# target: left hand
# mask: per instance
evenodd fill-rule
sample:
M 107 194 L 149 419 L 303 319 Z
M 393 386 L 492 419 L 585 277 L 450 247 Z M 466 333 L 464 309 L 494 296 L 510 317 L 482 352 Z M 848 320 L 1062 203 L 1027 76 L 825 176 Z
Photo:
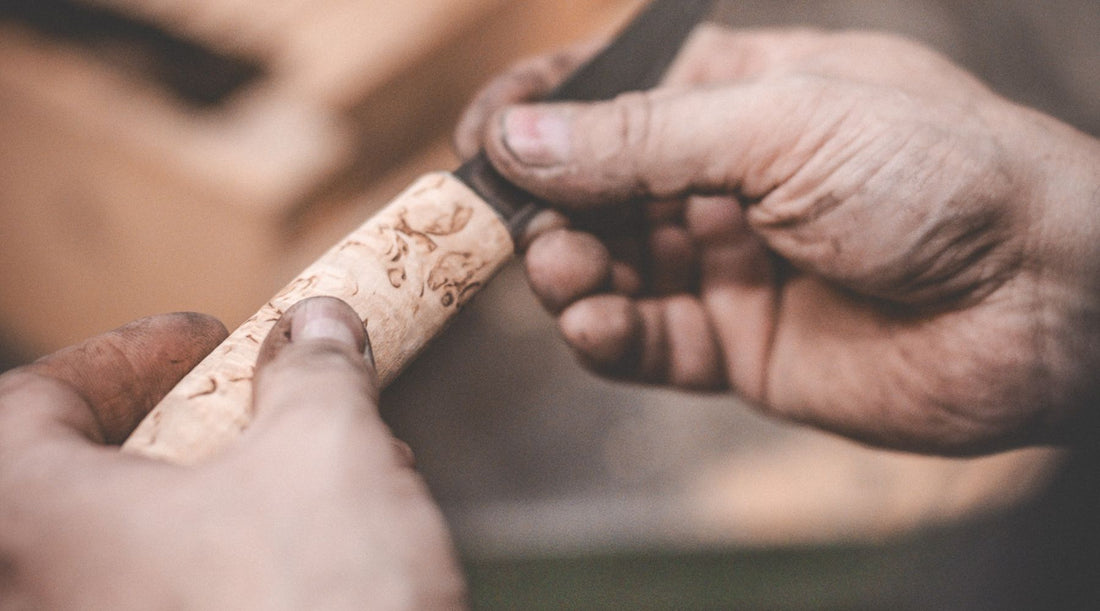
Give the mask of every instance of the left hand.
M 463 605 L 463 583 L 444 523 L 402 445 L 395 441 L 377 413 L 377 381 L 363 354 L 367 337 L 353 310 L 335 299 L 306 301 L 290 310 L 265 348 L 268 359 L 257 368 L 255 422 L 236 445 L 199 467 L 185 468 L 119 452 L 109 445 L 120 443 L 161 397 L 226 335 L 216 320 L 197 315 L 166 315 L 138 321 L 0 377 L 0 608 L 222 609 L 453 608 Z
M 1095 212 L 1100 202 L 1100 142 L 1040 113 L 1014 104 L 932 50 L 888 34 L 802 30 L 734 30 L 705 24 L 690 37 L 661 86 L 603 102 L 516 105 L 539 97 L 585 56 L 576 49 L 532 60 L 494 80 L 472 104 L 455 135 L 460 153 L 467 157 L 481 147 L 501 175 L 557 209 L 533 220 L 523 241 L 529 283 L 585 366 L 602 375 L 683 389 L 732 391 L 767 413 L 896 450 L 973 455 L 1029 445 L 1094 439 L 1100 393 L 1100 228 Z

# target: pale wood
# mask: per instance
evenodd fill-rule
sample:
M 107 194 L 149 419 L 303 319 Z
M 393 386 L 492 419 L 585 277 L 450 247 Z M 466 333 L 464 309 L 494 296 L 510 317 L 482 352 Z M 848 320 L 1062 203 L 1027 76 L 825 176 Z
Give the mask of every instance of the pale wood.
M 279 87 L 310 101 L 346 107 L 417 62 L 429 60 L 442 44 L 462 32 L 473 29 L 479 22 L 491 20 L 492 13 L 509 3 L 505 0 L 419 0 L 413 3 L 402 0 L 281 0 L 258 2 L 254 0 L 88 0 L 126 14 L 142 17 L 211 49 L 261 59 Z
M 125 444 L 123 450 L 183 464 L 192 464 L 215 453 L 247 428 L 253 416 L 251 399 L 254 364 L 262 341 L 287 308 L 308 296 L 329 295 L 345 299 L 366 322 L 381 383 L 386 385 L 438 334 L 469 299 L 510 258 L 514 248 L 509 232 L 494 211 L 466 186 L 447 173 L 434 173 L 422 177 L 391 203 L 311 265 L 246 322 L 194 370 L 154 409 Z
M 456 50 L 452 46 L 491 50 L 456 70 L 469 75 L 471 85 L 481 82 L 518 57 L 617 27 L 642 3 L 638 0 L 401 0 L 105 0 L 84 0 L 149 22 L 213 50 L 256 59 L 262 62 L 275 88 L 314 103 L 341 108 L 354 108 L 362 99 L 421 64 L 435 62 Z
M 55 131 L 76 129 L 100 140 L 95 144 L 108 154 L 124 147 L 136 157 L 135 164 L 144 164 L 207 184 L 203 187 L 230 194 L 239 206 L 263 207 L 282 214 L 334 173 L 346 168 L 352 157 L 351 125 L 325 107 L 265 91 L 247 92 L 217 111 L 198 114 L 185 113 L 152 84 L 123 77 L 63 45 L 48 44 L 36 34 L 0 22 L 0 90 L 8 99 L 0 103 L 22 102 L 34 106 L 39 113 L 48 112 Z M 11 115 L 10 121 L 22 120 L 18 115 Z
M 183 103 L 159 82 L 132 66 L 120 70 L 108 53 L 92 52 L 13 22 L 0 23 L 0 170 L 4 178 L 0 196 L 0 319 L 30 357 L 42 355 L 142 316 L 167 311 L 206 311 L 235 328 L 286 281 L 425 171 L 456 165 L 454 157 L 425 154 L 450 136 L 459 112 L 479 85 L 514 59 L 621 23 L 626 11 L 613 15 L 608 11 L 639 0 L 488 0 L 415 2 L 326 0 L 310 3 L 300 0 L 81 0 L 125 13 L 216 51 L 252 58 L 264 66 L 265 74 L 214 106 L 198 109 Z M 359 32 L 354 49 L 332 49 L 342 37 L 325 38 L 322 23 Z M 337 87 L 323 91 L 305 88 L 300 77 L 327 63 L 324 81 Z M 372 22 L 347 13 L 353 5 L 374 6 Z M 323 55 L 302 59 L 290 49 L 292 40 Z M 400 37 L 370 37 L 384 24 Z M 342 77 L 329 73 L 332 65 L 345 67 Z M 209 41 L 216 28 L 221 44 Z

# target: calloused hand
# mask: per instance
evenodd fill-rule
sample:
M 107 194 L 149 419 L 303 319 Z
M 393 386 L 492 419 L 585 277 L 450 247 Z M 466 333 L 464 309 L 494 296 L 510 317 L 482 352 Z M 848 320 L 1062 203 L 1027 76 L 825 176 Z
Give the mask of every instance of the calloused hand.
M 484 147 L 493 163 L 508 179 L 551 202 L 569 218 L 545 216 L 534 224 L 525 260 L 531 285 L 585 365 L 611 376 L 690 389 L 732 389 L 770 413 L 880 445 L 917 451 L 967 454 L 1063 440 L 1095 421 L 1100 378 L 1100 143 L 1047 116 L 1009 102 L 939 55 L 917 44 L 884 34 L 798 30 L 738 31 L 704 25 L 694 34 L 660 88 L 596 104 L 522 104 L 544 93 L 587 52 L 570 51 L 529 61 L 490 84 L 469 109 L 455 138 L 463 156 Z
M 141 320 L 0 377 L 0 609 L 118 609 L 446 609 L 464 605 L 464 586 L 442 518 L 411 463 L 407 448 L 395 441 L 377 414 L 377 385 L 372 367 L 365 361 L 366 334 L 354 311 L 338 300 L 323 298 L 303 302 L 287 313 L 265 345 L 255 384 L 257 420 L 235 446 L 198 467 L 185 468 L 119 452 L 109 445 L 121 442 L 158 400 L 192 367 L 226 336 L 219 322 L 199 315 L 166 315 Z

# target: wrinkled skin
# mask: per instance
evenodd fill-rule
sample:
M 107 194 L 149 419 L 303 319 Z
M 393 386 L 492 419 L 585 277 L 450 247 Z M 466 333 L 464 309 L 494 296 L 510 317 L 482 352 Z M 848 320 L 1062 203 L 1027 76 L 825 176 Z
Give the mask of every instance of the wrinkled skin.
M 256 383 L 256 422 L 231 449 L 198 467 L 184 468 L 118 452 L 111 444 L 121 442 L 150 408 L 226 334 L 219 322 L 197 315 L 168 315 L 141 320 L 0 377 L 0 609 L 449 609 L 463 606 L 464 586 L 443 521 L 411 463 L 407 448 L 395 441 L 377 414 L 377 379 L 363 355 L 367 335 L 352 309 L 335 299 L 305 301 L 287 314 L 265 348 Z
M 592 50 L 574 49 L 529 61 L 490 84 L 470 107 L 455 137 L 464 157 L 483 146 L 496 167 L 511 180 L 554 204 L 563 214 L 546 214 L 535 222 L 525 242 L 529 282 L 585 365 L 608 376 L 688 389 L 732 390 L 769 413 L 891 448 L 953 454 L 973 454 L 1095 433 L 1100 357 L 1100 151 L 1097 141 L 1039 113 L 1012 104 L 942 57 L 916 44 L 886 35 L 805 31 L 735 31 L 706 25 L 695 33 L 661 87 L 605 103 L 530 105 Z

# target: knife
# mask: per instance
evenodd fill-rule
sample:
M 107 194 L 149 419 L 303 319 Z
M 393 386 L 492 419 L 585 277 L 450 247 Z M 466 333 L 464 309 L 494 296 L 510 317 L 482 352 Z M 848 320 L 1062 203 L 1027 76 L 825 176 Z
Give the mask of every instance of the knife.
M 146 417 L 122 447 L 123 451 L 191 465 L 219 451 L 246 429 L 252 419 L 252 381 L 258 350 L 270 330 L 290 306 L 305 298 L 324 295 L 339 297 L 349 303 L 366 323 L 380 382 L 384 388 L 411 362 L 485 283 L 510 259 L 527 223 L 543 205 L 533 196 L 504 180 L 481 153 L 451 173 L 437 172 L 424 175 L 295 278 L 194 368 Z M 656 86 L 692 30 L 709 12 L 715 0 L 655 0 L 642 10 L 610 44 L 549 94 L 545 101 L 593 101 Z

